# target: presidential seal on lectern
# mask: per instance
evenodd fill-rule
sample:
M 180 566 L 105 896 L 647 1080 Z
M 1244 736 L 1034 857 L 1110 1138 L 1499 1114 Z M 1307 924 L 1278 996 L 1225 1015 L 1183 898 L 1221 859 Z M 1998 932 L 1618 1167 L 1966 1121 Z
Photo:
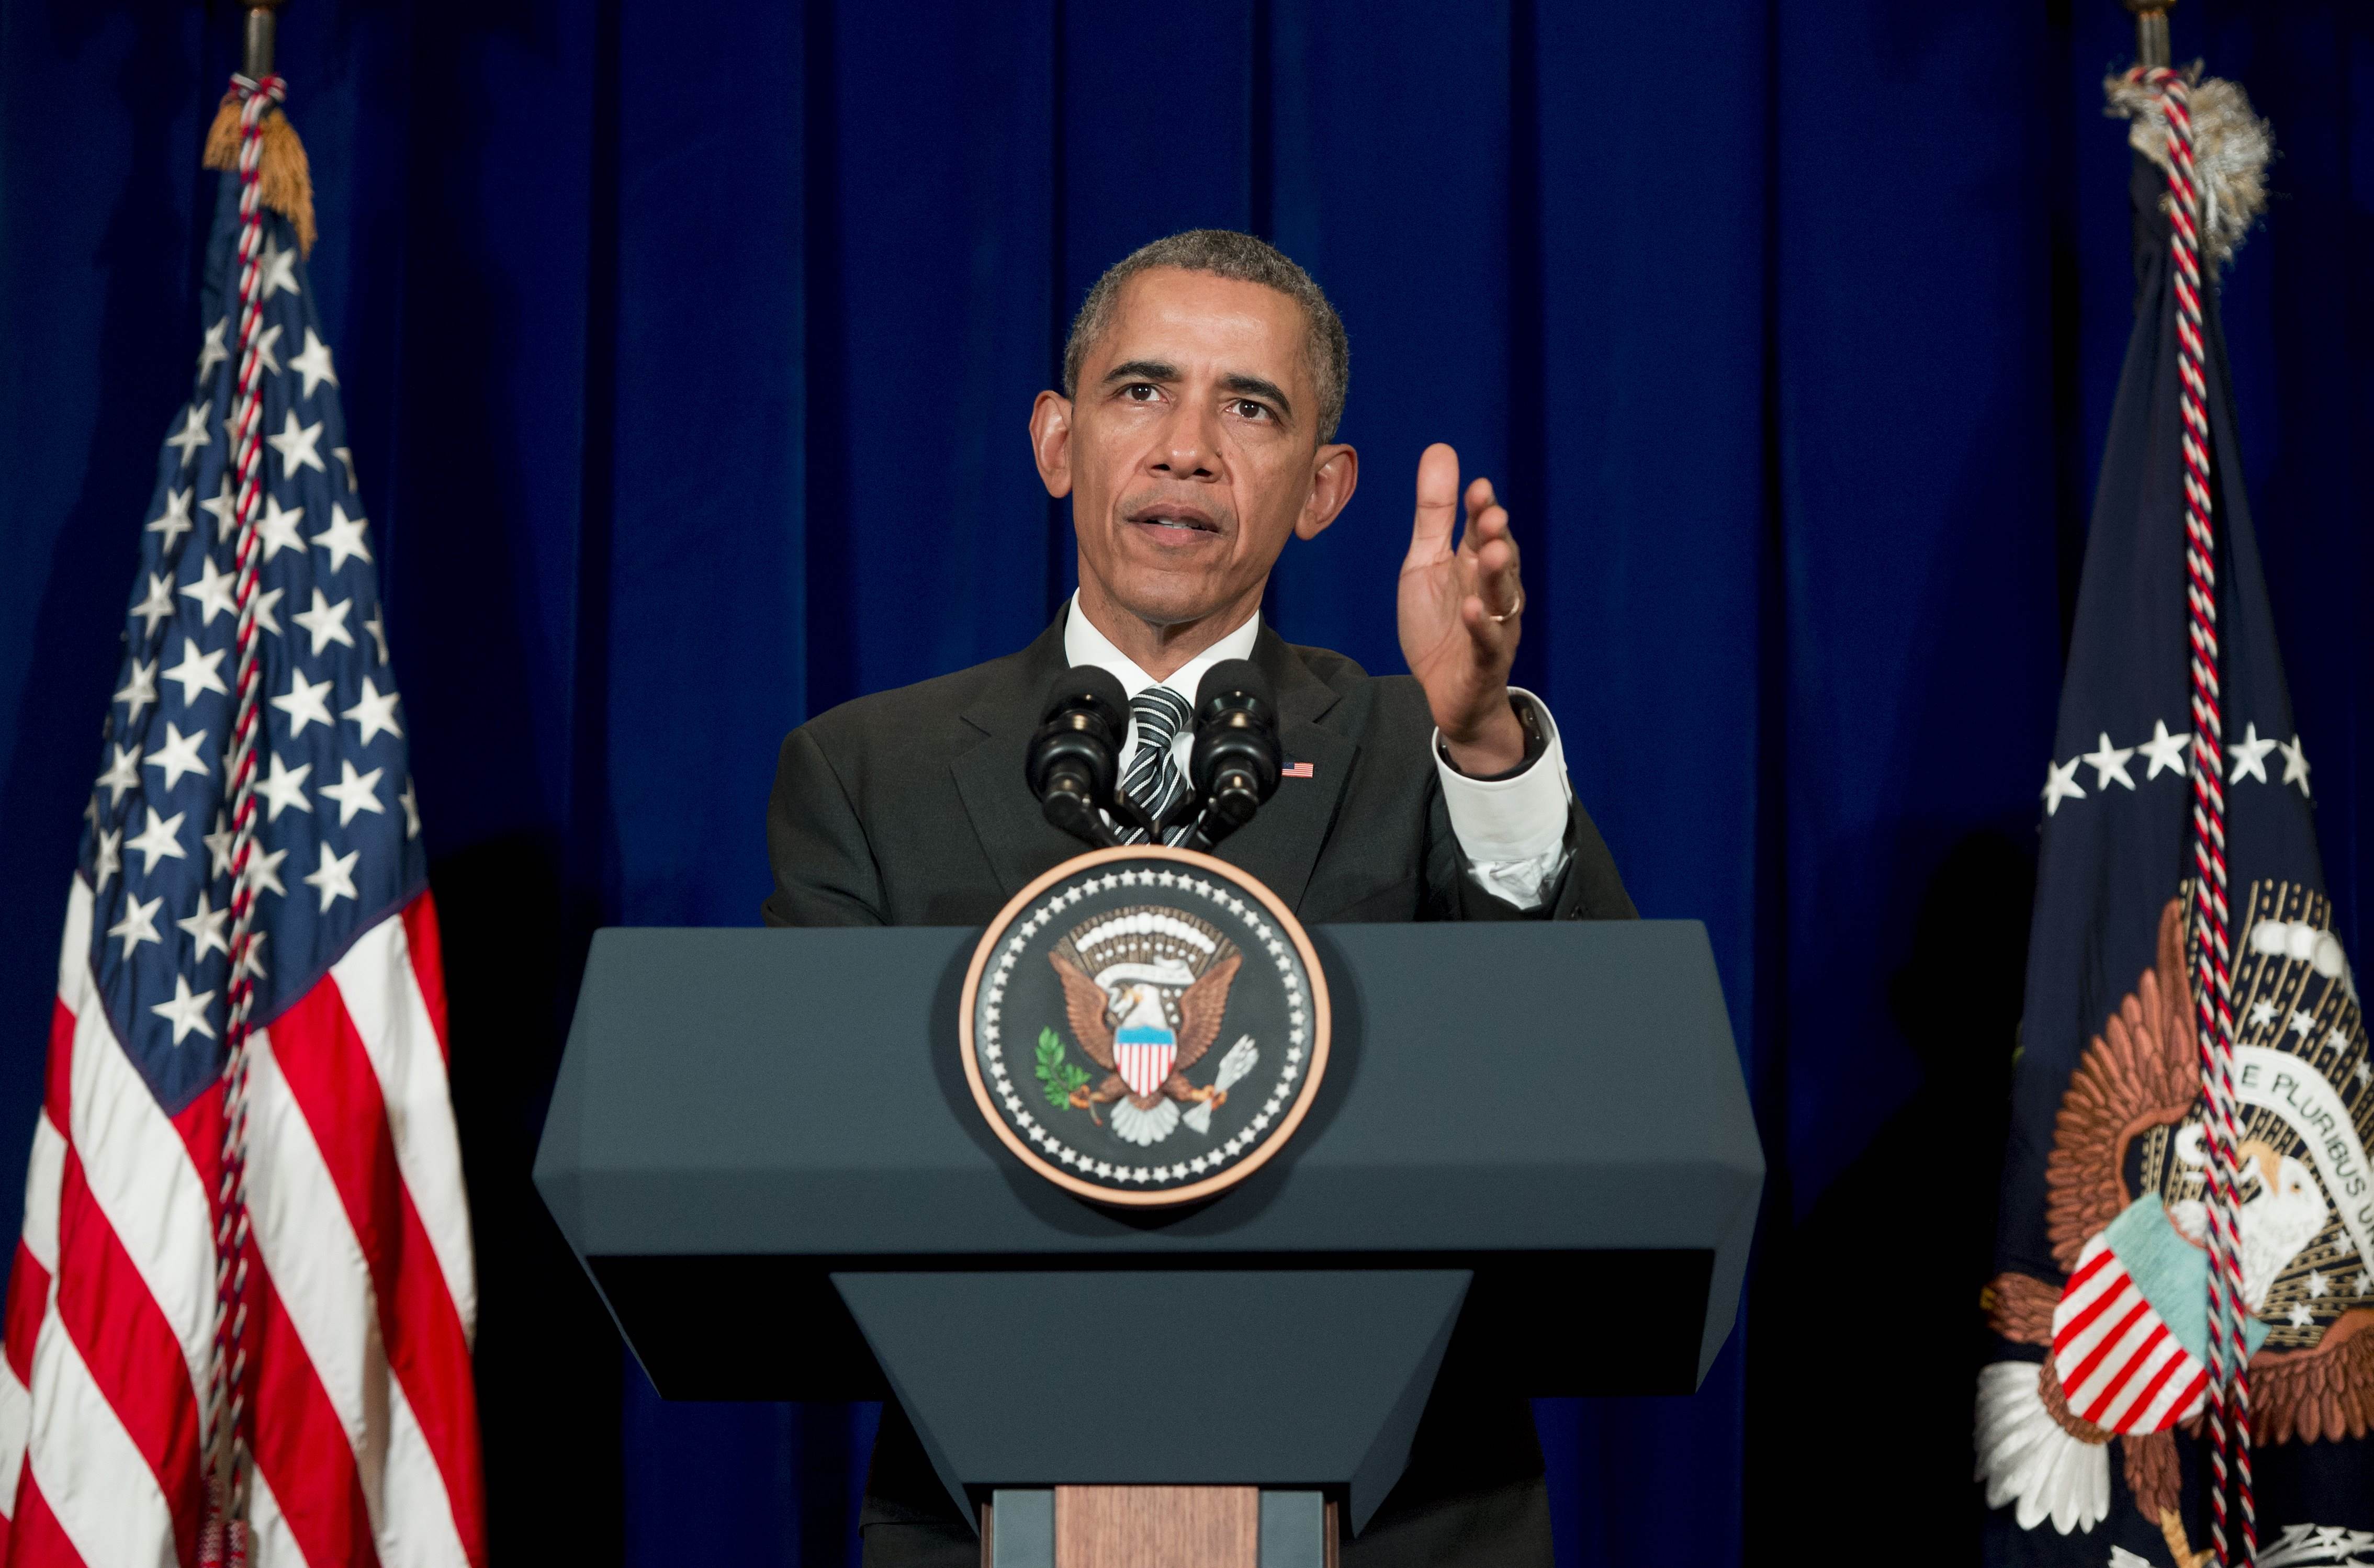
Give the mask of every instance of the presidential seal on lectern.
M 1325 981 L 1301 925 L 1281 901 L 1251 875 L 1207 854 L 1154 844 L 1098 849 L 1054 867 L 1021 891 L 989 926 L 972 958 L 961 998 L 959 1032 L 965 1071 L 981 1109 L 1002 1141 L 1030 1168 L 1071 1192 L 1101 1203 L 1149 1207 L 1192 1202 L 1232 1187 L 1274 1156 L 1301 1123 L 1325 1071 L 1331 1024 Z

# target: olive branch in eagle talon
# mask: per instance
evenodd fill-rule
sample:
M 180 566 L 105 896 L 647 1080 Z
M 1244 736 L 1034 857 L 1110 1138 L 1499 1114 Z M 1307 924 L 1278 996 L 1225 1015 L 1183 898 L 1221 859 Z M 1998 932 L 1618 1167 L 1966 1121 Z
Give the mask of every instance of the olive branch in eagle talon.
M 1216 1107 L 1226 1102 L 1227 1090 L 1191 1085 L 1183 1074 L 1207 1052 L 1220 1030 L 1229 988 L 1242 959 L 1231 951 L 1179 994 L 1174 1060 L 1169 1076 L 1149 1094 L 1133 1094 L 1115 1064 L 1115 1033 L 1121 1025 L 1146 1012 L 1168 1028 L 1159 988 L 1141 980 L 1109 992 L 1058 952 L 1049 954 L 1064 989 L 1067 1020 L 1081 1049 L 1106 1075 L 1091 1087 L 1083 1080 L 1068 1089 L 1064 1104 L 1096 1114 L 1095 1107 L 1126 1097 L 1140 1110 L 1150 1110 L 1165 1097 L 1188 1105 L 1206 1102 Z M 1043 1069 L 1040 1075 L 1052 1095 L 1054 1081 Z M 1047 1035 L 1042 1034 L 1040 1054 L 1044 1063 Z
M 1072 1105 L 1071 1095 L 1087 1084 L 1089 1075 L 1085 1070 L 1065 1059 L 1066 1052 L 1061 1039 L 1051 1027 L 1041 1027 L 1037 1044 L 1035 1070 L 1051 1106 L 1064 1108 Z

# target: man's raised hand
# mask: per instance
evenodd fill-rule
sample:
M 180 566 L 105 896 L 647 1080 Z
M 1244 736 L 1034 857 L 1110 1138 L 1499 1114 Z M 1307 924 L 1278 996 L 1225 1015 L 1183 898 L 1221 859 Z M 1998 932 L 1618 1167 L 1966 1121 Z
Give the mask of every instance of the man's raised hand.
M 1422 685 L 1454 766 L 1465 773 L 1488 776 L 1515 768 L 1524 757 L 1525 733 L 1509 702 L 1508 677 L 1520 636 L 1523 594 L 1517 550 L 1505 509 L 1498 505 L 1488 479 L 1476 478 L 1464 494 L 1466 523 L 1455 548 L 1451 539 L 1460 500 L 1458 454 L 1445 443 L 1428 446 L 1418 462 L 1414 534 L 1398 585 L 1399 636 L 1408 667 Z

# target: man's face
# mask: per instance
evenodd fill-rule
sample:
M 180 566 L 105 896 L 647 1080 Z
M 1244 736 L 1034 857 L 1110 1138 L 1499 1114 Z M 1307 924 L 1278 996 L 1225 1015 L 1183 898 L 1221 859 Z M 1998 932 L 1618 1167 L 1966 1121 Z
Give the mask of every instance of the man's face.
M 1124 286 L 1110 327 L 1088 349 L 1072 402 L 1042 392 L 1031 422 L 1040 467 L 1052 495 L 1072 495 L 1083 591 L 1157 627 L 1178 626 L 1218 614 L 1250 614 L 1288 535 L 1316 536 L 1349 499 L 1357 470 L 1351 448 L 1317 443 L 1318 399 L 1307 355 L 1308 325 L 1297 301 L 1260 285 L 1169 267 L 1139 274 Z

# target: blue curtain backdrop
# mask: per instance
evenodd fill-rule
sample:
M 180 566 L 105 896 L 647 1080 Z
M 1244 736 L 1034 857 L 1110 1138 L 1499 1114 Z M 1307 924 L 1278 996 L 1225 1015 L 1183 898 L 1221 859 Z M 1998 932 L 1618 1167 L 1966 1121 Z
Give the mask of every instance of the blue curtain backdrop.
M 2110 1 L 1630 5 L 1237 0 L 1148 6 L 687 0 L 297 0 L 281 56 L 318 183 L 322 240 L 312 260 L 378 547 L 452 972 L 454 1068 L 484 1277 L 479 1351 L 495 1550 L 503 1561 L 840 1563 L 872 1412 L 845 1407 L 664 1405 L 621 1350 L 525 1181 L 587 932 L 600 923 L 752 923 L 767 881 L 759 817 L 782 731 L 831 703 L 1007 652 L 1040 629 L 1071 580 L 1067 524 L 1032 474 L 1023 422 L 1086 284 L 1135 243 L 1194 224 L 1263 231 L 1314 271 L 1347 318 L 1355 363 L 1347 422 L 1369 481 L 1338 527 L 1285 558 L 1272 608 L 1286 633 L 1397 670 L 1392 604 L 1416 452 L 1439 438 L 1498 481 L 1526 548 L 1533 603 L 1521 669 L 1560 715 L 1575 776 L 1646 914 L 1703 918 L 1713 936 L 1774 1173 L 1748 1312 L 1698 1397 L 1543 1404 L 1562 1563 L 1725 1563 L 1817 1543 L 1955 1562 L 1972 1554 L 1969 1384 L 2045 762 L 2086 501 L 2129 318 L 2127 156 L 2098 81 L 2131 58 L 2129 19 Z M 0 0 L 0 1189 L 30 1139 L 61 914 L 154 459 L 195 350 L 202 132 L 232 60 L 229 6 Z M 2277 131 L 2273 208 L 2225 286 L 2246 462 L 2345 931 L 2363 960 L 2368 677 L 2368 242 L 2374 231 L 2374 24 L 2354 5 L 2190 0 L 2174 15 L 2178 53 L 2242 80 Z

